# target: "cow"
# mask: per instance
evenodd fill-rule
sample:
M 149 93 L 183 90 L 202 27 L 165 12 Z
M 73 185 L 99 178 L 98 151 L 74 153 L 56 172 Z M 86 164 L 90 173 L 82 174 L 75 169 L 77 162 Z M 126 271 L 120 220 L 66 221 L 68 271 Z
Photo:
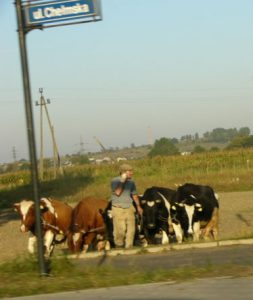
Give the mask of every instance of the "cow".
M 110 201 L 108 201 L 108 203 L 105 209 L 99 209 L 100 214 L 101 214 L 104 221 L 105 226 L 106 230 L 106 237 L 110 244 L 110 248 L 115 248 L 115 245 L 113 233 L 113 227 L 112 210 L 112 202 Z
M 178 242 L 182 242 L 183 239 L 192 236 L 194 241 L 198 241 L 201 237 L 206 240 L 210 238 L 217 240 L 218 236 L 219 205 L 218 200 L 218 196 L 214 192 L 213 188 L 209 186 L 192 184 L 193 183 L 187 183 L 179 187 L 172 199 L 171 207 L 170 211 L 173 225 Z
M 109 242 L 106 241 L 106 228 L 103 217 L 100 210 L 105 210 L 108 204 L 108 200 L 97 198 L 90 196 L 83 199 L 74 207 L 72 215 L 72 220 L 70 233 L 68 241 L 69 248 L 72 253 L 79 253 L 81 252 L 86 253 L 95 243 L 99 251 L 103 249 L 108 250 L 110 249 Z
M 61 243 L 65 241 L 67 237 L 71 223 L 72 211 L 72 207 L 67 204 L 55 199 L 49 198 L 40 198 L 40 207 L 42 228 L 42 232 L 44 243 L 44 251 L 45 257 L 50 257 L 54 248 L 54 244 Z M 36 216 L 35 213 L 35 205 L 34 201 L 30 200 L 23 200 L 17 203 L 14 203 L 14 210 L 18 212 L 18 213 L 21 218 L 21 224 L 20 229 L 22 233 L 29 232 L 28 245 L 28 252 L 32 254 L 35 252 L 35 246 L 37 239 L 35 227 Z M 58 239 L 60 236 L 60 240 Z
M 147 240 L 148 244 L 157 244 L 156 236 L 162 232 L 162 239 L 161 243 L 165 244 L 169 243 L 169 237 L 172 232 L 169 225 L 170 215 L 170 202 L 176 191 L 168 188 L 162 187 L 153 186 L 146 189 L 143 195 L 139 196 L 141 206 L 143 210 L 142 223 L 142 231 L 146 240 Z

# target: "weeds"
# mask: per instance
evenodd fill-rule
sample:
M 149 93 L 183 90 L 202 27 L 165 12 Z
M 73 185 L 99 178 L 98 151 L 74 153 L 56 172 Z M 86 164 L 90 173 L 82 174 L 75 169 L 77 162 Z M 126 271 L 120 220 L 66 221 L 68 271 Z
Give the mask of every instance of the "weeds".
M 162 269 L 142 270 L 132 267 L 124 268 L 120 268 L 120 277 L 119 274 L 119 269 L 108 266 L 94 266 L 94 267 L 82 265 L 82 266 L 74 264 L 66 258 L 62 258 L 56 258 L 52 260 L 52 274 L 48 277 L 39 277 L 37 270 L 37 263 L 34 258 L 18 259 L 12 262 L 5 263 L 0 265 L 0 297 L 9 297 L 47 293 L 59 292 L 90 288 L 108 287 L 121 285 L 140 284 L 169 280 L 178 281 L 187 280 L 200 277 L 223 276 L 249 276 L 253 275 L 253 265 L 242 266 L 224 265 L 214 265 L 208 260 L 206 265 L 201 267 L 182 267 L 170 269 Z

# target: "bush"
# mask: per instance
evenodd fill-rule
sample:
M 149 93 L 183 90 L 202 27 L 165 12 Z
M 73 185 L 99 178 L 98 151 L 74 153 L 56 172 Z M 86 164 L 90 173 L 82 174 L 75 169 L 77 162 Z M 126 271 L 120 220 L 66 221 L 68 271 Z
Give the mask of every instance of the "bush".
M 178 149 L 175 145 L 171 139 L 163 138 L 160 139 L 155 141 L 155 143 L 148 155 L 149 157 L 160 156 L 166 156 L 179 154 L 179 150 Z

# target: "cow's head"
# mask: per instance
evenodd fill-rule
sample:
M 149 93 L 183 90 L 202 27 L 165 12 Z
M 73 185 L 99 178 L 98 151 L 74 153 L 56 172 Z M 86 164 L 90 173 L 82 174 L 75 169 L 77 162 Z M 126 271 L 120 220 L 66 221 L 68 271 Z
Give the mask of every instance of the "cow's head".
M 156 229 L 157 229 L 159 221 L 159 217 L 161 209 L 162 203 L 162 199 L 148 200 L 141 197 L 140 198 L 140 203 L 143 210 L 143 227 L 149 230 Z
M 200 219 L 200 213 L 201 215 L 203 209 L 201 204 L 197 202 L 196 198 L 195 197 L 194 201 L 187 199 L 185 199 L 181 202 L 175 202 L 171 207 L 170 211 L 172 222 L 177 223 L 175 224 L 180 224 L 186 236 L 191 235 L 194 233 L 194 224 L 199 223 Z
M 22 201 L 13 205 L 14 206 L 14 210 L 17 211 L 21 218 L 21 224 L 20 228 L 21 232 L 24 232 L 33 231 L 35 227 L 35 211 L 34 202 L 30 200 L 22 200 Z

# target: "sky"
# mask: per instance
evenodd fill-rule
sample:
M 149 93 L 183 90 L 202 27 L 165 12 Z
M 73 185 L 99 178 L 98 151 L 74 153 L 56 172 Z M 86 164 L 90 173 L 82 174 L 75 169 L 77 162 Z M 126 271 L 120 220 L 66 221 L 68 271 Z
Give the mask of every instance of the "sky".
M 81 141 L 86 152 L 101 151 L 100 147 L 93 136 L 97 137 L 106 148 L 144 145 L 163 137 L 171 138 L 196 133 L 202 134 L 215 128 L 239 128 L 247 126 L 253 133 L 253 0 L 101 0 L 103 16 L 103 21 L 29 31 L 26 38 L 35 133 L 38 157 L 40 149 L 40 107 L 34 103 L 40 99 L 39 88 L 43 88 L 44 97 L 52 102 L 47 105 L 60 155 L 73 154 L 81 150 Z M 11 0 L 0 0 L 0 107 L 1 111 L 0 126 L 1 145 L 0 150 L 0 163 L 29 158 L 24 98 L 15 6 Z M 48 125 L 44 115 L 44 155 L 48 157 L 53 156 L 53 147 Z

